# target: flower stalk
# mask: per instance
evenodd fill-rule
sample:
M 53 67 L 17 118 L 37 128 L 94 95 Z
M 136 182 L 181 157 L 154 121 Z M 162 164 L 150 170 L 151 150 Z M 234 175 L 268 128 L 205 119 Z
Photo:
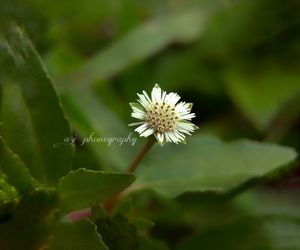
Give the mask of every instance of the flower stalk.
M 144 158 L 144 157 L 146 154 L 152 147 L 155 144 L 156 140 L 154 137 L 150 137 L 147 141 L 146 143 L 136 157 L 133 161 L 128 168 L 128 172 L 131 173 L 135 172 L 139 164 Z

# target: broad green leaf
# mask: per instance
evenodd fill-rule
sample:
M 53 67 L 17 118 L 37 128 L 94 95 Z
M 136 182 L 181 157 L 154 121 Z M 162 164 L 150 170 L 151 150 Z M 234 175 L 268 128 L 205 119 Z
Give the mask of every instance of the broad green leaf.
M 95 203 L 102 201 L 107 198 L 121 191 L 130 185 L 135 180 L 134 176 L 130 174 L 114 173 L 105 173 L 101 171 L 95 171 L 84 169 L 80 169 L 75 171 L 72 171 L 67 175 L 59 180 L 58 189 L 60 195 L 61 205 L 64 209 L 69 211 L 74 210 L 78 210 L 89 206 Z
M 98 234 L 96 225 L 91 222 L 92 221 L 86 220 L 82 220 L 75 223 L 61 223 L 54 227 L 54 234 L 49 246 L 48 250 L 86 250 L 108 250 L 107 246 L 103 243 L 101 236 Z
M 31 175 L 27 167 L 17 154 L 15 154 L 10 150 L 2 137 L 0 137 L 0 171 L 2 171 L 7 177 L 9 182 L 16 187 L 17 190 L 22 193 L 29 191 L 34 188 L 37 187 L 38 183 Z
M 59 86 L 66 90 L 66 86 L 71 84 L 73 85 L 90 84 L 98 80 L 105 79 L 112 76 L 131 65 L 142 60 L 147 57 L 156 53 L 174 41 L 184 43 L 195 41 L 202 33 L 203 25 L 207 18 L 207 14 L 205 12 L 198 9 L 189 9 L 169 16 L 148 22 L 144 24 L 132 31 L 123 38 L 104 51 L 102 51 L 97 54 L 67 78 L 62 81 L 65 85 Z
M 285 112 L 285 108 L 290 101 L 300 95 L 300 74 L 296 71 L 291 71 L 276 69 L 269 69 L 259 73 L 234 71 L 229 73 L 227 78 L 229 94 L 235 102 L 237 106 L 252 123 L 260 130 L 265 131 L 279 114 Z
M 10 148 L 21 157 L 21 158 L 30 169 L 30 171 L 37 180 L 49 185 L 53 185 L 57 182 L 59 178 L 67 173 L 71 166 L 71 159 L 73 148 L 70 143 L 61 147 L 55 147 L 56 144 L 63 142 L 64 138 L 71 136 L 69 125 L 64 115 L 58 98 L 39 56 L 26 36 L 19 28 L 11 25 L 5 33 L 0 36 L 0 63 L 1 67 L 0 81 L 2 85 L 1 116 L 1 120 L 2 124 L 1 128 L 2 134 Z
M 222 193 L 239 189 L 242 184 L 255 184 L 254 180 L 263 178 L 280 170 L 295 159 L 297 155 L 293 149 L 287 147 L 270 144 L 256 142 L 248 140 L 241 140 L 229 143 L 220 141 L 217 137 L 201 135 L 192 137 L 188 140 L 186 145 L 175 145 L 169 144 L 162 148 L 157 146 L 151 151 L 146 160 L 139 168 L 136 174 L 137 180 L 132 187 L 133 190 L 146 188 L 154 190 L 168 197 L 175 197 L 186 192 L 211 192 Z

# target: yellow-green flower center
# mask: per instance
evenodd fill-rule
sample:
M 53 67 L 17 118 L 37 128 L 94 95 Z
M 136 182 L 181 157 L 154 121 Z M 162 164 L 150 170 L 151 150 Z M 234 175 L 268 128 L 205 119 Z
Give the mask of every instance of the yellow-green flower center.
M 179 119 L 179 117 L 175 110 L 175 107 L 170 105 L 163 102 L 164 103 L 154 102 L 148 110 L 146 114 L 146 121 L 150 126 L 151 127 L 160 132 L 167 132 L 175 129 L 176 125 L 176 123 Z

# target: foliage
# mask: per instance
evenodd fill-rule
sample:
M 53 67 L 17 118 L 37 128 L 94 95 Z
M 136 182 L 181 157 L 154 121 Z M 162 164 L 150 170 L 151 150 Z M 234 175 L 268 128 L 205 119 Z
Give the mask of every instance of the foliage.
M 228 249 L 275 250 L 299 248 L 300 222 L 299 206 L 295 193 L 299 180 L 296 172 L 298 167 L 300 102 L 299 65 L 299 2 L 292 0 L 286 1 L 283 7 L 281 0 L 195 1 L 112 1 L 96 0 L 65 2 L 58 6 L 54 1 L 20 0 L 2 1 L 0 12 L 0 248 L 4 250 L 35 249 L 63 250 L 76 249 L 146 250 L 183 249 Z M 187 139 L 187 145 L 155 145 L 134 174 L 127 172 L 127 168 L 144 142 L 126 126 L 131 120 L 128 102 L 135 98 L 135 93 L 150 89 L 154 82 L 171 91 L 177 91 L 193 103 L 199 133 Z M 136 141 L 111 141 L 93 142 L 94 138 L 128 138 Z M 279 185 L 275 187 L 267 183 L 275 179 Z M 85 214 L 79 221 L 72 215 Z

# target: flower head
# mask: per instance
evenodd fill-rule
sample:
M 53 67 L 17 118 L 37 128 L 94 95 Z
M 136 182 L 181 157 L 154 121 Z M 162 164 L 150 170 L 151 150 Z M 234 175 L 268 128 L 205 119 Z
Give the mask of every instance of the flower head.
M 139 133 L 141 137 L 147 137 L 153 134 L 161 145 L 167 142 L 175 142 L 173 143 L 185 142 L 185 134 L 189 135 L 197 129 L 197 126 L 190 122 L 191 119 L 195 117 L 195 113 L 191 113 L 192 103 L 178 102 L 181 97 L 177 94 L 172 92 L 167 94 L 166 91 L 163 91 L 156 83 L 151 93 L 151 99 L 145 91 L 141 94 L 137 94 L 139 98 L 137 103 L 129 103 L 133 111 L 131 116 L 142 121 L 130 124 L 128 126 L 139 126 L 134 130 Z

